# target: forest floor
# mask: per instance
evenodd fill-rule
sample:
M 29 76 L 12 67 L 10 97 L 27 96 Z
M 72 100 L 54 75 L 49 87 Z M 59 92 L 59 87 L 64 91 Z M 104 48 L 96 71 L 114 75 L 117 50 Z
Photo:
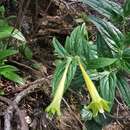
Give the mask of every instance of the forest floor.
M 44 111 L 51 101 L 51 90 L 50 83 L 55 66 L 54 62 L 55 58 L 53 52 L 52 39 L 55 35 L 63 43 L 66 37 L 78 23 L 77 24 L 77 20 L 83 11 L 87 14 L 91 14 L 95 13 L 89 8 L 76 0 L 72 2 L 68 0 L 29 0 L 27 1 L 21 0 L 20 8 L 15 10 L 16 11 L 12 12 L 8 9 L 7 14 L 9 15 L 18 11 L 17 16 L 17 23 L 20 29 L 21 28 L 23 33 L 26 38 L 29 45 L 33 52 L 33 59 L 28 61 L 19 55 L 18 57 L 13 57 L 8 60 L 21 70 L 23 76 L 26 80 L 26 84 L 23 86 L 19 86 L 9 81 L 2 79 L 0 82 L 1 89 L 3 89 L 5 93 L 5 96 L 0 98 L 1 102 L 0 115 L 0 130 L 62 130 L 81 130 L 85 129 L 85 123 L 81 120 L 79 112 L 80 108 L 79 104 L 82 102 L 88 100 L 72 90 L 69 90 L 67 94 L 66 94 L 62 103 L 62 115 L 60 118 L 54 117 L 49 119 L 47 115 Z M 103 128 L 105 130 L 130 130 L 130 119 L 125 120 L 124 118 L 118 120 L 113 117 L 113 120 L 108 125 Z M 123 110 L 124 109 L 119 108 L 119 114 L 128 116 L 128 112 Z M 118 0 L 116 1 L 122 3 L 122 0 Z M 7 8 L 11 9 L 9 4 Z M 9 129 L 5 129 L 6 126 Z M 34 65 L 36 69 L 34 69 Z

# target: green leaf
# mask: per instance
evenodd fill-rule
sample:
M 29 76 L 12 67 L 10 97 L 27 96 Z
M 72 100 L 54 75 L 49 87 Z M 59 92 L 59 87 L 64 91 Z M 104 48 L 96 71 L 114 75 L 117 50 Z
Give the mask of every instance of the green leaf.
M 19 48 L 19 50 L 23 56 L 27 59 L 32 59 L 32 56 L 33 54 L 31 50 L 27 45 L 28 44 L 22 44 Z
M 98 55 L 101 57 L 108 57 L 106 56 L 112 57 L 112 53 L 110 48 L 109 47 L 106 43 L 106 42 L 103 37 L 102 37 L 100 33 L 98 33 L 97 36 L 96 42 Z
M 71 84 L 71 88 L 74 90 L 78 90 L 83 87 L 84 81 L 83 77 L 79 69 L 77 67 L 77 70 Z
M 112 106 L 114 101 L 115 95 L 115 91 L 117 80 L 116 74 L 113 72 L 111 73 L 109 73 L 103 76 L 100 80 L 100 90 L 101 96 L 105 99 L 110 102 L 112 108 Z
M 122 55 L 122 59 L 120 61 L 120 65 L 119 65 L 121 69 L 125 70 L 126 72 L 130 73 L 130 48 L 128 47 L 127 49 L 126 47 L 123 51 Z
M 122 58 L 128 62 L 130 62 L 130 48 L 127 48 L 123 50 Z
M 125 47 L 129 47 L 130 45 L 130 32 L 126 32 L 124 42 L 123 40 Z
M 18 51 L 9 49 L 5 49 L 7 50 L 0 51 L 0 60 L 2 60 L 8 57 L 9 56 L 13 55 L 17 53 L 18 53 Z
M 108 125 L 108 123 L 109 125 L 112 119 L 108 117 L 107 118 L 103 118 L 105 117 L 101 114 L 98 115 L 98 116 L 89 121 L 88 121 L 85 123 L 87 128 L 86 130 L 102 130 L 104 126 Z
M 120 76 L 118 76 L 117 85 L 118 88 L 120 93 L 121 93 L 121 95 L 124 100 L 128 106 L 129 108 L 130 106 L 130 87 L 128 83 L 124 77 Z
M 11 70 L 14 68 L 10 67 L 6 68 L 8 67 L 3 68 L 5 67 L 1 68 L 0 69 L 0 75 L 1 75 L 10 80 L 22 85 L 24 84 L 24 80 L 18 75 L 13 71 L 17 71 L 14 69 L 15 70 Z
M 128 73 L 130 73 L 130 62 L 129 62 L 127 58 L 127 60 L 125 59 L 120 59 L 119 63 L 117 62 L 119 64 L 117 64 L 121 70 L 123 70 L 127 72 Z
M 130 63 L 125 61 L 124 60 L 124 64 L 123 68 L 126 72 L 130 73 Z
M 52 95 L 54 95 L 54 94 L 61 79 L 65 69 L 66 62 L 65 61 L 61 61 L 56 67 L 55 71 L 53 75 L 53 78 L 51 83 L 52 89 Z
M 24 52 L 26 58 L 28 59 L 32 59 L 32 54 L 33 56 L 31 49 L 27 46 L 26 45 Z
M 85 24 L 82 24 L 82 25 L 75 28 L 72 32 L 69 38 L 68 36 L 66 39 L 65 46 L 65 48 L 70 55 L 74 56 L 78 55 L 79 56 L 83 56 L 88 57 L 88 46 L 89 42 L 87 41 L 88 39 L 87 40 L 88 36 L 88 33 L 87 33 Z
M 0 6 L 0 13 L 3 18 L 4 16 L 5 10 L 4 6 Z
M 9 46 L 7 42 L 6 44 L 5 42 L 1 40 L 0 43 L 0 50 L 6 50 L 8 47 Z
M 122 7 L 118 4 L 112 1 L 108 0 L 79 0 L 88 5 L 98 12 L 104 16 L 105 16 L 110 19 L 119 20 L 121 20 L 123 15 L 123 11 Z
M 86 18 L 90 21 L 96 26 L 102 37 L 105 41 L 106 43 L 109 47 L 109 48 L 115 52 L 117 52 L 119 48 L 122 48 L 123 44 L 124 36 L 122 32 L 118 29 L 111 23 L 105 20 L 91 16 L 90 16 Z
M 0 19 L 0 39 L 2 39 L 7 38 L 12 36 L 14 38 L 23 42 L 26 42 L 26 40 L 22 33 L 17 29 L 14 29 L 14 27 L 10 26 L 6 20 Z
M 52 94 L 54 95 L 55 92 L 59 83 L 59 82 L 61 79 L 65 69 L 66 63 L 67 65 L 66 61 L 63 61 L 57 65 L 56 68 L 55 72 L 54 73 L 54 77 L 52 81 Z M 77 66 L 77 62 L 76 64 L 75 60 L 72 60 L 72 61 L 69 66 L 67 74 L 66 82 L 65 83 L 65 89 L 66 91 L 71 82 L 74 77 L 76 70 Z
M 67 51 L 65 49 L 59 42 L 56 38 L 53 38 L 53 42 L 52 40 L 53 44 L 53 45 L 55 49 L 55 53 L 58 54 L 59 57 L 65 57 L 69 55 Z
M 96 69 L 105 67 L 115 63 L 117 60 L 116 58 L 106 58 L 101 57 L 91 60 L 88 61 L 87 66 L 88 69 Z
M 11 32 L 13 31 L 13 27 L 9 26 L 7 22 L 7 21 L 0 19 L 0 39 L 2 39 L 7 38 L 11 36 Z
M 125 0 L 125 2 L 123 6 L 123 12 L 125 17 L 129 16 L 130 14 L 130 0 Z
M 77 69 L 74 79 L 73 79 L 71 84 L 72 88 L 77 90 L 83 87 L 82 85 L 84 84 L 84 80 L 82 75 L 80 71 Z M 104 76 L 104 75 L 108 73 L 109 72 L 103 71 L 105 72 L 97 72 L 96 70 L 90 69 L 91 70 L 86 69 L 86 72 L 87 70 L 89 77 L 92 79 L 90 80 L 99 81 L 100 78 Z
M 85 123 L 87 128 L 84 130 L 102 130 L 103 126 L 95 122 L 95 120 L 91 120 L 89 121 L 88 121 Z
M 86 121 L 91 120 L 92 120 L 93 115 L 92 112 L 84 108 L 83 108 L 80 113 L 81 115 L 82 120 L 86 122 Z
M 0 67 L 0 72 L 4 70 L 8 71 L 12 71 L 15 72 L 19 70 L 15 67 L 10 65 L 3 65 L 1 66 Z
M 85 57 L 85 58 L 89 60 L 89 59 L 93 59 L 98 58 L 97 49 L 97 45 L 96 45 L 92 43 L 93 44 L 88 44 L 88 51 L 87 49 L 88 53 Z M 89 41 L 89 43 L 90 43 L 90 42 Z
M 11 34 L 12 37 L 23 42 L 26 42 L 26 40 L 22 33 L 17 29 L 15 29 Z
M 77 62 L 74 60 L 73 59 L 70 65 L 68 70 L 67 77 L 65 85 L 65 92 L 69 86 L 71 83 L 71 82 L 73 79 L 75 75 L 77 68 Z
M 4 96 L 5 94 L 4 90 L 0 90 L 0 96 Z

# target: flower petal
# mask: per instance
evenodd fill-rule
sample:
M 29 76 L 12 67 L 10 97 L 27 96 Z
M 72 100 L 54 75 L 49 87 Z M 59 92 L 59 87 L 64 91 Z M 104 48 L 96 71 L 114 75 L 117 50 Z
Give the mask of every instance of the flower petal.
M 87 107 L 87 109 L 88 109 L 92 110 L 93 116 L 94 117 L 98 115 L 98 112 L 102 113 L 103 115 L 104 111 L 110 112 L 108 111 L 110 111 L 109 102 L 108 102 L 105 100 L 101 98 L 101 99 L 96 101 L 92 101 Z
M 53 101 L 46 109 L 46 112 L 48 112 L 49 116 L 53 115 L 57 114 L 56 115 L 60 116 L 61 115 L 60 106 L 61 105 L 57 105 L 57 107 Z

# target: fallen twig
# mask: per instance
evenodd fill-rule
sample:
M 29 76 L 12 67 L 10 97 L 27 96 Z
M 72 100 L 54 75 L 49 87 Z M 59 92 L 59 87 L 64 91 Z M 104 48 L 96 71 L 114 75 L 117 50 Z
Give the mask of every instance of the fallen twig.
M 27 65 L 13 60 L 9 60 L 9 62 L 18 66 L 21 68 L 23 68 L 27 70 L 31 71 L 31 73 L 32 73 L 36 76 L 34 77 L 42 76 L 42 73 L 39 71 L 35 69 L 34 69 L 31 67 Z
M 70 112 L 75 118 L 79 123 L 81 126 L 83 130 L 85 127 L 81 120 L 79 118 L 73 111 L 69 105 L 63 97 L 64 104 L 65 103 L 68 108 L 68 109 Z
M 22 99 L 29 94 L 33 92 L 34 92 L 35 89 L 41 87 L 42 86 L 46 88 L 46 86 L 50 85 L 49 84 L 49 80 L 46 78 L 43 78 L 39 79 L 35 81 L 24 86 L 22 87 L 28 87 L 28 88 L 20 92 L 16 97 L 13 102 L 13 103 L 18 104 L 19 104 L 19 103 L 21 100 Z M 7 111 L 4 117 L 5 119 L 5 123 L 4 121 L 6 127 L 4 127 L 4 130 L 12 130 L 11 125 L 11 121 L 13 114 L 14 109 L 11 104 L 7 109 Z M 25 129 L 21 127 L 21 130 L 27 130 Z M 7 123 L 9 125 L 6 126 Z
M 122 121 L 124 120 L 127 121 L 125 120 L 130 121 L 130 115 L 120 116 L 116 115 L 112 115 L 108 113 L 104 114 L 108 117 L 113 118 L 111 119 Z
M 25 119 L 23 116 L 23 114 L 22 114 L 20 109 L 18 107 L 16 103 L 5 97 L 0 96 L 0 100 L 3 102 L 4 102 L 16 110 L 17 114 L 19 117 L 21 123 L 21 127 L 22 129 L 20 130 L 28 130 L 28 128 L 26 124 Z M 11 128 L 10 123 L 6 123 L 4 127 L 6 128 L 10 128 L 10 126 Z M 9 116 L 10 115 L 5 116 L 8 118 Z

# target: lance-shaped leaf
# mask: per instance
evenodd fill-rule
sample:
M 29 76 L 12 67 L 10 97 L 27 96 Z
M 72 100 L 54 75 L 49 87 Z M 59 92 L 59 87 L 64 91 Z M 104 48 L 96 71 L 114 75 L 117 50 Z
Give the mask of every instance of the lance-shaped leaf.
M 112 52 L 112 51 L 106 43 L 106 42 L 100 33 L 97 33 L 97 37 L 96 42 L 97 48 L 98 56 L 103 57 L 109 57 L 107 56 L 112 57 L 113 57 Z
M 52 115 L 57 114 L 59 117 L 61 115 L 60 106 L 62 98 L 64 93 L 65 85 L 66 80 L 69 67 L 72 60 L 71 58 L 68 58 L 67 63 L 65 66 L 65 68 L 62 75 L 60 80 L 59 81 L 57 88 L 55 91 L 53 99 L 50 105 L 46 108 L 46 112 L 50 113 L 48 114 L 54 114 Z
M 66 38 L 65 47 L 65 48 L 70 55 L 72 56 L 76 56 L 76 55 L 88 57 L 89 53 L 88 55 L 89 44 L 88 39 L 88 35 L 85 24 L 82 24 L 82 25 L 75 28 L 72 32 L 70 36 Z
M 9 26 L 7 22 L 7 21 L 0 19 L 0 39 L 2 39 L 7 38 L 11 36 L 11 32 L 13 31 L 13 27 Z
M 0 8 L 0 14 L 3 18 L 4 17 L 5 9 L 5 7 L 1 5 Z
M 82 1 L 84 3 L 85 3 L 101 14 L 105 16 L 110 19 L 118 20 L 123 18 L 123 11 L 122 7 L 118 4 L 112 1 L 108 0 L 79 0 Z
M 109 47 L 110 48 L 115 52 L 117 52 L 119 48 L 122 48 L 123 44 L 124 36 L 122 32 L 118 29 L 111 23 L 105 20 L 91 16 L 87 17 L 87 20 L 91 21 L 97 28 L 100 33 L 102 37 L 106 42 L 106 43 Z
M 12 37 L 23 42 L 26 42 L 26 40 L 22 33 L 17 29 L 14 29 L 14 27 L 9 25 L 7 21 L 2 19 L 0 19 L 0 39 L 2 39 Z
M 22 42 L 25 42 L 26 43 L 26 40 L 25 37 L 23 36 L 22 32 L 19 31 L 18 29 L 15 29 L 12 27 L 12 30 L 13 32 L 11 32 L 11 36 L 14 38 Z M 14 30 L 13 30 L 14 29 Z
M 62 76 L 64 72 L 66 64 L 67 64 L 66 61 L 60 61 L 60 62 L 57 66 L 56 64 L 56 69 L 55 70 L 53 79 L 51 84 L 52 86 L 52 95 L 54 95 L 56 91 L 61 78 L 62 78 Z M 65 86 L 64 90 L 68 90 L 67 89 L 71 82 L 74 77 L 77 67 L 77 64 L 75 60 L 73 59 L 70 64 L 68 70 L 65 82 Z
M 88 61 L 87 66 L 88 69 L 96 69 L 106 67 L 112 64 L 113 64 L 118 60 L 116 58 L 112 58 L 98 57 L 100 58 L 96 58 Z
M 122 96 L 124 101 L 125 101 L 129 108 L 130 106 L 130 87 L 128 83 L 124 77 L 120 76 L 118 76 L 117 85 L 118 88 L 120 93 L 121 93 L 121 97 Z
M 117 63 L 117 64 L 120 69 L 120 70 L 127 71 L 125 72 L 130 73 L 130 64 L 129 59 L 125 59 L 124 57 L 122 58 L 121 56 L 121 58 Z
M 4 66 L 0 66 L 0 75 L 1 75 L 10 80 L 22 85 L 25 83 L 24 79 L 23 79 L 15 72 L 19 70 L 18 69 L 12 66 L 8 65 L 2 65 Z
M 5 49 L 7 50 L 1 50 L 0 53 L 0 60 L 2 60 L 8 57 L 9 56 L 13 55 L 17 53 L 18 53 L 18 51 L 9 49 Z
M 123 52 L 122 57 L 125 61 L 130 62 L 130 48 L 127 48 L 123 50 Z
M 124 70 L 129 73 L 130 73 L 130 48 L 125 48 L 123 51 L 122 55 L 122 59 L 120 61 L 120 68 Z
M 125 17 L 129 16 L 130 14 L 130 0 L 125 0 L 125 2 L 123 6 L 123 12 Z
M 107 74 L 103 76 L 100 80 L 100 90 L 101 96 L 105 99 L 110 102 L 112 108 L 112 106 L 114 101 L 115 96 L 115 92 L 116 88 L 115 90 L 117 83 L 116 85 L 117 81 L 117 78 L 115 73 L 113 71 L 112 73 L 108 72 Z
M 55 37 L 54 37 L 52 42 L 55 49 L 55 53 L 60 57 L 62 58 L 68 56 L 69 55 L 67 51 L 65 49 Z

